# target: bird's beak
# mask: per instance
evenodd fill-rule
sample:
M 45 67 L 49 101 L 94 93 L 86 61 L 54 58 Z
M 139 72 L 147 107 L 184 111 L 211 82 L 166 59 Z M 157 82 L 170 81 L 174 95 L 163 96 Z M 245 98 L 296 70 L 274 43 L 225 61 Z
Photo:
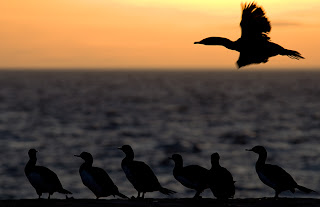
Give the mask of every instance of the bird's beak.
M 172 157 L 168 157 L 168 159 L 172 160 Z
M 122 147 L 118 147 L 119 150 L 122 150 Z
M 194 42 L 194 44 L 200 44 L 200 42 Z
M 252 151 L 252 149 L 246 149 L 246 151 Z
M 80 155 L 73 155 L 76 157 L 80 157 Z

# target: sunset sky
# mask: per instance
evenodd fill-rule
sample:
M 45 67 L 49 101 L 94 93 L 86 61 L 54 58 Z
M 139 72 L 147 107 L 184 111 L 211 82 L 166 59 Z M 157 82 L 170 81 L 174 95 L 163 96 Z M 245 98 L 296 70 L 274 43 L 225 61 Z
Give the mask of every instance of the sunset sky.
M 1 2 L 0 28 L 0 68 L 147 68 L 202 68 L 213 69 L 228 68 L 234 69 L 239 53 L 220 46 L 212 46 L 194 45 L 193 42 L 211 36 L 220 36 L 235 40 L 239 38 L 241 34 L 239 23 L 241 16 L 241 3 L 246 1 L 232 0 L 217 1 L 212 0 L 50 0 L 10 0 Z M 272 26 L 270 36 L 272 41 L 281 45 L 286 48 L 299 51 L 306 59 L 297 61 L 287 57 L 279 56 L 271 58 L 268 63 L 247 67 L 262 68 L 306 68 L 315 69 L 320 68 L 320 0 L 259 0 L 255 1 L 264 8 Z

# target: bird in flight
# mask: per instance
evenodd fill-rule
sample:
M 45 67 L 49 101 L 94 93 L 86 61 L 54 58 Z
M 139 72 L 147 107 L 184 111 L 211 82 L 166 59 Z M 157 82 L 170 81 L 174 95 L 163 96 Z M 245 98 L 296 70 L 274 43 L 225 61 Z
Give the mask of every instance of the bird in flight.
M 259 6 L 254 2 L 242 5 L 242 19 L 240 23 L 242 33 L 240 38 L 236 41 L 232 41 L 226 38 L 220 37 L 209 37 L 197 42 L 194 42 L 194 44 L 212 45 L 221 45 L 229 49 L 238 51 L 240 54 L 237 64 L 238 68 L 252 64 L 266 63 L 270 57 L 278 55 L 285 55 L 293 59 L 304 59 L 299 52 L 292 50 L 286 49 L 279 45 L 270 41 L 270 37 L 268 35 L 271 30 L 270 22 L 266 16 L 264 11 L 262 7 Z

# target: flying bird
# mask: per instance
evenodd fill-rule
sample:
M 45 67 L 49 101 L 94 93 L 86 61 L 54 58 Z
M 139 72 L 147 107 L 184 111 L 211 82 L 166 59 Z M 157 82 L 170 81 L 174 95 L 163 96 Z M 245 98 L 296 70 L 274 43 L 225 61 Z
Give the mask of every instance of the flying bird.
M 274 189 L 275 191 L 275 198 L 278 198 L 279 194 L 284 191 L 289 190 L 293 193 L 295 192 L 295 188 L 296 188 L 303 192 L 307 193 L 316 192 L 312 190 L 297 184 L 296 182 L 289 173 L 288 173 L 282 168 L 276 165 L 267 164 L 265 163 L 267 158 L 267 153 L 266 149 L 262 146 L 256 146 L 251 149 L 247 149 L 247 151 L 251 151 L 257 153 L 259 156 L 255 166 L 256 170 L 257 173 L 261 181 L 266 185 Z
M 268 35 L 271 30 L 270 22 L 266 16 L 264 11 L 262 7 L 258 6 L 255 2 L 251 3 L 242 5 L 242 19 L 240 23 L 242 33 L 240 38 L 236 41 L 232 41 L 226 38 L 222 37 L 209 37 L 197 42 L 194 42 L 194 44 L 212 45 L 221 45 L 231 50 L 235 50 L 241 53 L 237 62 L 238 68 L 248 65 L 253 64 L 266 63 L 270 57 L 278 55 L 284 55 L 289 57 L 293 59 L 304 59 L 299 52 L 292 50 L 286 49 L 279 45 L 270 41 L 270 37 Z
M 55 173 L 49 169 L 43 166 L 37 166 L 36 164 L 37 160 L 36 153 L 39 152 L 34 149 L 30 149 L 28 152 L 29 158 L 29 160 L 24 169 L 26 176 L 31 184 L 35 189 L 40 199 L 42 193 L 49 193 L 48 199 L 50 199 L 50 197 L 54 192 L 58 192 L 64 194 L 72 194 L 72 193 L 62 187 L 62 185 L 60 181 Z
M 127 178 L 138 192 L 138 194 L 137 198 L 144 198 L 145 193 L 148 192 L 159 191 L 165 195 L 169 195 L 175 193 L 175 191 L 170 190 L 166 188 L 162 187 L 153 171 L 152 170 L 148 165 L 141 161 L 138 161 L 134 160 L 134 153 L 132 148 L 128 145 L 122 145 L 124 146 L 117 148 L 124 152 L 126 156 L 125 157 L 121 162 L 121 166 Z M 140 196 L 142 192 L 142 197 L 140 197 Z
M 118 188 L 117 187 L 113 182 L 109 176 L 106 171 L 100 168 L 92 166 L 93 162 L 93 158 L 91 154 L 87 152 L 83 152 L 79 155 L 74 155 L 74 156 L 82 158 L 85 162 L 81 165 L 79 171 L 83 184 L 89 188 L 95 195 L 97 199 L 101 197 L 107 197 L 111 195 L 115 196 L 116 195 L 122 198 L 128 198 L 128 197 L 119 192 Z

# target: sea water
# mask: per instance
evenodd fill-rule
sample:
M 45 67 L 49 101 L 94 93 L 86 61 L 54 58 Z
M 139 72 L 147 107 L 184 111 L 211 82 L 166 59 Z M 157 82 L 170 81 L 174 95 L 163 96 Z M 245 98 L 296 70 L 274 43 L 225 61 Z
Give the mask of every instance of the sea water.
M 220 164 L 228 169 L 233 175 L 236 187 L 235 198 L 274 196 L 274 191 L 259 180 L 254 166 L 258 157 L 256 153 L 244 151 L 256 145 L 264 145 L 268 152 L 268 163 L 280 165 L 301 185 L 320 192 L 320 72 L 310 71 L 270 72 L 259 70 L 235 70 L 226 72 L 202 71 L 100 71 L 93 70 L 73 71 L 30 71 L 0 71 L 0 199 L 38 198 L 37 194 L 24 175 L 24 168 L 28 160 L 28 149 L 33 148 L 38 150 L 38 164 L 48 167 L 57 174 L 64 188 L 72 192 L 74 198 L 95 198 L 92 192 L 82 184 L 78 170 L 84 160 L 73 156 L 84 151 L 90 152 L 94 158 L 93 165 L 105 169 L 123 194 L 130 197 L 138 194 L 126 178 L 121 168 L 121 161 L 124 157 L 124 153 L 116 148 L 125 144 L 131 145 L 135 153 L 135 159 L 143 161 L 151 167 L 157 176 L 162 186 L 178 192 L 172 198 L 194 197 L 195 192 L 182 186 L 172 175 L 174 164 L 168 157 L 175 153 L 181 153 L 185 165 L 196 164 L 210 169 L 210 155 L 216 151 L 221 155 Z M 158 192 L 146 193 L 147 198 L 159 198 L 168 197 Z M 295 197 L 320 197 L 314 194 L 295 193 Z M 202 197 L 214 197 L 209 189 L 202 193 Z M 63 194 L 55 193 L 52 198 L 66 198 Z M 292 197 L 291 192 L 283 192 L 280 196 Z

